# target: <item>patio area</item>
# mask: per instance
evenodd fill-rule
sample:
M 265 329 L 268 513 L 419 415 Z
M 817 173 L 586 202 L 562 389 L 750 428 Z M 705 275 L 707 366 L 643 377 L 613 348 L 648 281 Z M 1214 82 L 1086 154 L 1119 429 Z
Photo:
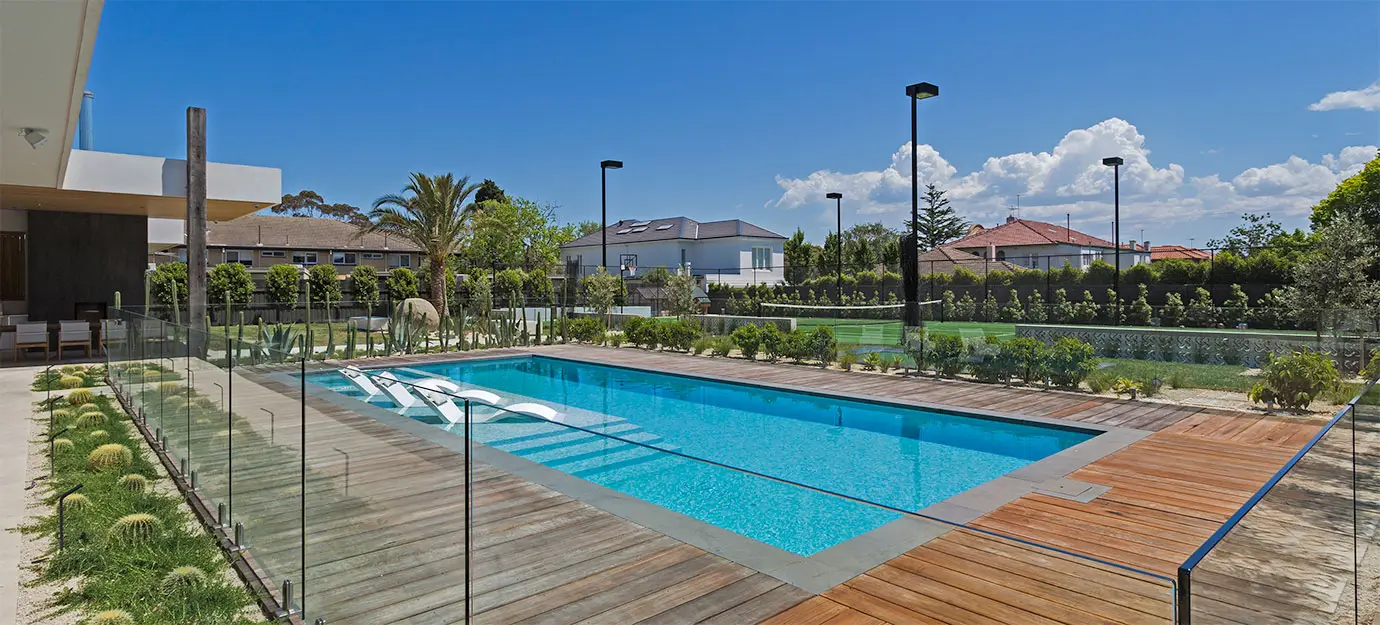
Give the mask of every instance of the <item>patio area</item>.
M 1003 623 L 1172 623 L 1174 569 L 1320 429 L 1321 421 L 1093 398 L 1086 395 L 706 358 L 567 345 L 360 361 L 372 366 L 532 353 L 667 372 L 913 404 L 1016 413 L 1111 428 L 1128 438 L 1100 459 L 1052 472 L 1055 477 L 1099 486 L 1090 501 L 1019 482 L 1019 470 L 998 499 L 945 501 L 945 513 L 966 528 L 920 520 L 918 546 L 879 561 L 862 575 L 821 586 L 788 567 L 773 570 L 739 554 L 733 537 L 707 532 L 673 536 L 646 526 L 676 527 L 674 517 L 643 525 L 628 520 L 627 501 L 554 479 L 541 484 L 515 474 L 502 451 L 475 446 L 472 613 L 478 623 Z M 236 447 L 233 504 L 251 539 L 251 560 L 266 580 L 304 577 L 300 590 L 308 618 L 337 623 L 450 623 L 465 617 L 463 439 L 414 420 L 321 390 L 306 390 L 305 439 L 295 421 L 302 390 L 278 374 L 237 370 L 234 375 L 235 438 L 254 435 L 268 444 Z M 1296 622 L 1288 604 L 1262 606 L 1243 591 L 1237 601 L 1220 593 L 1210 609 L 1226 623 Z M 193 362 L 193 386 L 212 399 L 229 380 L 225 371 Z M 225 444 L 213 434 L 179 434 L 170 418 L 164 433 L 187 437 L 186 448 Z M 297 498 L 303 467 L 307 492 L 305 503 Z M 1345 585 L 1326 589 L 1334 606 Z M 307 536 L 305 556 L 299 545 L 303 529 Z M 301 469 L 301 445 L 309 451 Z

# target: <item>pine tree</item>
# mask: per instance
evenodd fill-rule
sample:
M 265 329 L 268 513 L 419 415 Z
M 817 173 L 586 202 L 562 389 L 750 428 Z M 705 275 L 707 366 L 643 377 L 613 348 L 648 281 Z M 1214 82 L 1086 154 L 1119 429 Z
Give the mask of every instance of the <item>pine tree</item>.
M 962 236 L 968 227 L 968 223 L 956 214 L 945 195 L 948 191 L 940 189 L 935 184 L 927 184 L 924 192 L 921 196 L 922 204 L 919 211 L 918 222 L 915 229 L 918 233 L 918 243 L 922 251 L 932 250 L 942 244 Z M 908 219 L 905 224 L 909 233 L 911 225 Z

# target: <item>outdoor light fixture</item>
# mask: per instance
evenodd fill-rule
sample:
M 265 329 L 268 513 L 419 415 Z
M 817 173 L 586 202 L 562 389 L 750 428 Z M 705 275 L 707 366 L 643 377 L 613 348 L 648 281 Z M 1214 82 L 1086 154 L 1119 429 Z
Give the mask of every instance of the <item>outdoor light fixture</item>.
M 918 254 L 918 203 L 917 122 L 916 101 L 936 97 L 939 93 L 938 86 L 923 81 L 906 87 L 906 95 L 910 101 L 911 117 L 911 175 L 912 181 L 911 244 L 917 247 L 916 251 Z M 920 326 L 918 295 L 918 282 L 909 279 L 906 283 L 905 326 Z M 917 267 L 908 271 L 919 271 Z
M 619 169 L 623 168 L 623 162 L 616 160 L 604 160 L 600 162 L 601 172 L 601 265 L 607 273 L 607 208 L 606 175 L 607 170 L 612 169 Z M 622 272 L 620 268 L 620 277 Z
M 842 248 L 843 244 L 842 240 L 841 221 L 841 200 L 844 194 L 837 192 L 826 193 L 827 198 L 836 200 L 837 229 L 836 264 L 836 288 L 839 290 L 840 298 L 842 294 L 841 287 L 842 265 Z
M 33 128 L 23 128 L 19 133 L 30 145 L 33 149 L 37 149 L 46 143 L 47 139 L 47 132 L 45 129 Z
M 1114 257 L 1115 264 L 1114 269 L 1114 288 L 1118 302 L 1108 302 L 1114 304 L 1119 312 L 1120 300 L 1123 296 L 1120 287 L 1120 256 L 1121 246 L 1119 232 L 1120 221 L 1119 216 L 1119 167 L 1124 164 L 1124 159 L 1120 157 L 1107 157 L 1101 160 L 1103 165 L 1113 167 L 1114 171 Z M 1120 313 L 1114 315 L 1114 323 L 1120 325 Z

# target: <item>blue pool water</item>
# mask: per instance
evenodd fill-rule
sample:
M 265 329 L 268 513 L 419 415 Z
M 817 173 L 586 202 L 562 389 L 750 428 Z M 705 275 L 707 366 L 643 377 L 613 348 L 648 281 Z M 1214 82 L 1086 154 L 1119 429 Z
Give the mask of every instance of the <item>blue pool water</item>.
M 522 357 L 425 365 L 394 371 L 402 380 L 417 379 L 419 371 L 497 393 L 507 401 L 536 401 L 570 414 L 571 422 L 587 429 L 893 507 L 916 511 L 1091 438 L 1093 432 L 973 417 L 541 357 Z M 474 425 L 475 440 L 805 557 L 891 522 L 900 516 L 890 511 L 545 422 L 509 421 Z M 308 380 L 346 394 L 356 394 L 341 375 L 330 373 L 313 375 Z M 425 409 L 406 413 L 435 423 Z

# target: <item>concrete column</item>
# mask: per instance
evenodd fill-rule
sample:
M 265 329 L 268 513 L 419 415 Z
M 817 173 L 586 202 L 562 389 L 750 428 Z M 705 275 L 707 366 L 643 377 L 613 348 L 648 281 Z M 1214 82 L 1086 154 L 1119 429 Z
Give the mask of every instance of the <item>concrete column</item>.
M 206 176 L 206 112 L 203 108 L 187 107 L 187 138 L 186 160 L 187 198 L 186 238 L 187 244 L 189 301 L 188 308 L 188 327 L 205 332 L 207 263 L 206 236 L 207 229 L 206 202 L 207 195 Z

